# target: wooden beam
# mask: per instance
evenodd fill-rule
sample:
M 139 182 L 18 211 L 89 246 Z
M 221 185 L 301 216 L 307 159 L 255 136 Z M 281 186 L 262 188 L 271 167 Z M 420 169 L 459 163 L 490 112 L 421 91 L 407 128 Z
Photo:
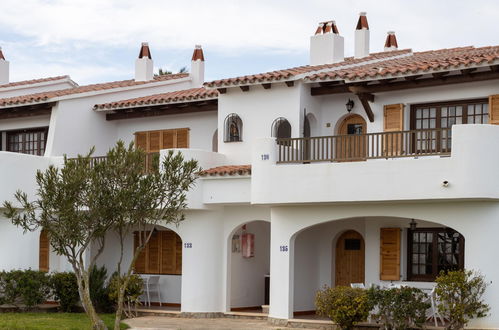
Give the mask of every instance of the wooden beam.
M 374 115 L 369 103 L 370 100 L 374 101 L 374 95 L 372 94 L 360 93 L 356 95 L 359 99 L 368 117 L 370 122 L 374 122 Z
M 271 87 L 271 83 L 262 83 L 263 88 L 266 89 L 270 89 Z
M 432 73 L 432 75 L 433 77 L 439 79 L 437 78 L 441 78 L 449 74 L 448 70 L 447 72 L 442 72 Z
M 248 92 L 250 88 L 249 86 L 240 86 L 240 89 L 244 92 Z
M 324 87 L 331 86 L 341 84 L 339 83 L 343 83 L 343 81 L 337 80 L 339 81 L 335 81 L 321 82 L 318 84 L 322 87 Z
M 16 106 L 8 108 L 0 108 L 0 119 L 10 119 L 15 118 L 30 117 L 46 115 L 50 115 L 55 102 L 51 102 L 49 103 L 45 103 L 23 106 Z
M 420 78 L 421 77 L 423 76 L 421 75 L 414 75 L 412 76 L 408 76 L 403 78 L 408 81 L 413 81 Z
M 209 101 L 195 102 L 185 104 L 161 105 L 125 109 L 121 110 L 116 110 L 115 112 L 106 114 L 106 120 L 108 121 L 126 119 L 146 117 L 151 117 L 168 115 L 200 112 L 213 111 L 218 110 L 218 100 L 211 100 Z M 196 103 L 206 103 L 203 105 L 199 105 Z
M 463 75 L 467 75 L 477 70 L 476 68 L 468 68 L 470 69 L 466 69 L 460 70 Z
M 413 81 L 398 81 L 386 84 L 372 84 L 359 88 L 357 92 L 368 93 L 377 93 L 401 90 L 419 88 L 441 86 L 454 84 L 474 82 L 499 79 L 499 70 L 495 71 L 488 71 L 471 73 L 467 75 L 456 75 L 438 78 L 430 78 L 420 79 Z M 347 93 L 349 92 L 348 85 L 339 85 L 341 86 L 321 87 L 311 87 L 311 95 L 322 95 Z
M 227 90 L 227 88 L 219 88 L 217 89 L 220 94 L 226 94 Z
M 293 87 L 294 85 L 294 81 L 287 81 L 285 82 L 288 87 Z

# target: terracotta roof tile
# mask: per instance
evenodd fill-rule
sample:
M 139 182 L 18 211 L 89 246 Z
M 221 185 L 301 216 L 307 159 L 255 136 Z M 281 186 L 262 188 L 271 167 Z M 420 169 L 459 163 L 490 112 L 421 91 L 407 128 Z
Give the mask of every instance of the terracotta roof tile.
M 127 108 L 151 105 L 156 105 L 172 103 L 189 102 L 210 99 L 216 99 L 218 96 L 218 90 L 208 90 L 202 87 L 200 88 L 196 88 L 152 95 L 108 103 L 102 104 L 97 104 L 94 106 L 94 110 L 113 110 L 123 108 Z
M 0 107 L 7 107 L 25 104 L 43 102 L 58 97 L 95 91 L 99 91 L 117 88 L 128 87 L 139 85 L 176 79 L 188 77 L 189 73 L 181 73 L 177 74 L 163 75 L 155 77 L 153 81 L 136 81 L 132 79 L 128 80 L 119 81 L 96 84 L 88 85 L 65 89 L 45 92 L 20 96 L 0 99 Z
M 61 80 L 66 79 L 70 79 L 68 75 L 63 75 L 65 76 L 59 76 L 44 78 L 29 80 L 20 81 L 16 82 L 12 82 L 7 84 L 0 85 L 0 89 L 3 88 L 14 87 L 19 86 L 28 85 L 46 82 Z M 77 84 L 71 81 L 72 83 L 76 85 Z
M 205 86 L 214 88 L 221 87 L 235 86 L 247 84 L 251 84 L 265 82 L 283 81 L 292 78 L 297 75 L 309 73 L 316 71 L 323 70 L 331 68 L 332 69 L 343 66 L 357 64 L 370 61 L 399 56 L 404 54 L 408 54 L 412 51 L 409 48 L 404 50 L 391 51 L 387 52 L 373 53 L 366 57 L 356 59 L 352 57 L 345 58 L 344 62 L 312 66 L 309 65 L 274 71 L 238 77 L 223 79 L 205 83 Z
M 431 51 L 419 52 L 414 53 L 409 56 L 400 57 L 344 69 L 333 70 L 309 75 L 304 79 L 311 81 L 338 80 L 359 80 L 375 78 L 382 78 L 388 76 L 401 76 L 412 75 L 437 71 L 456 69 L 464 66 L 466 67 L 492 63 L 499 60 L 499 46 L 492 46 L 476 48 L 472 46 L 464 47 Z
M 232 175 L 230 176 L 237 175 L 251 175 L 251 165 L 229 165 L 227 166 L 221 166 L 202 171 L 200 174 L 202 176 L 217 176 Z

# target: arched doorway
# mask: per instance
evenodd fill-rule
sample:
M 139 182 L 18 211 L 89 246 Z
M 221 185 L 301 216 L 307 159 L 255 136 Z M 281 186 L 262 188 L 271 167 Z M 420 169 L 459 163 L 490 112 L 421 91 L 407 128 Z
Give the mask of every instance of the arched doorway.
M 338 134 L 339 136 L 336 141 L 336 160 L 341 161 L 363 160 L 366 158 L 367 146 L 367 140 L 365 135 L 367 132 L 367 126 L 366 122 L 362 116 L 356 114 L 352 114 L 343 119 L 338 128 Z
M 357 232 L 353 230 L 348 230 L 339 237 L 336 243 L 335 284 L 337 286 L 350 286 L 351 283 L 364 283 L 365 273 L 365 246 L 363 237 Z

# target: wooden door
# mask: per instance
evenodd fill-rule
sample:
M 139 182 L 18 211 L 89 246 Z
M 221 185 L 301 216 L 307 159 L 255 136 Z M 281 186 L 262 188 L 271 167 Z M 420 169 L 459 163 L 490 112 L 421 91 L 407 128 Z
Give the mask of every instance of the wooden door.
M 363 238 L 358 232 L 351 230 L 345 232 L 338 238 L 336 246 L 335 278 L 335 286 L 350 286 L 351 283 L 364 283 L 365 269 L 365 247 Z
M 346 161 L 365 160 L 367 149 L 367 138 L 365 134 L 367 129 L 365 120 L 359 115 L 350 115 L 344 119 L 340 125 L 338 132 L 338 136 L 336 139 L 336 160 L 341 161 Z

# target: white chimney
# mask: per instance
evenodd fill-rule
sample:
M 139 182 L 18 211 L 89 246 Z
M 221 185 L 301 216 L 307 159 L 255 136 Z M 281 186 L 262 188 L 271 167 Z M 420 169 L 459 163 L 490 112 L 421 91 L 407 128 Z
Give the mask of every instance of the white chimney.
M 355 51 L 354 58 L 361 58 L 369 56 L 369 50 L 370 36 L 368 23 L 366 15 L 366 12 L 361 12 L 359 18 L 356 28 L 355 35 Z
M 1 47 L 0 48 L 0 85 L 3 84 L 8 84 L 9 82 L 9 61 L 5 60 Z
M 192 56 L 191 63 L 191 69 L 189 74 L 192 80 L 193 87 L 202 87 L 204 80 L 205 63 L 203 51 L 201 45 L 196 45 Z
M 135 65 L 135 81 L 149 81 L 154 79 L 153 68 L 153 63 L 150 50 L 147 42 L 143 42 L 140 51 L 139 56 L 136 60 Z
M 310 66 L 328 64 L 344 61 L 344 39 L 339 33 L 335 21 L 320 22 L 319 25 L 314 35 L 310 37 Z
M 396 40 L 395 32 L 393 31 L 389 31 L 387 34 L 387 36 L 384 47 L 384 51 L 393 51 L 398 49 L 397 38 Z

